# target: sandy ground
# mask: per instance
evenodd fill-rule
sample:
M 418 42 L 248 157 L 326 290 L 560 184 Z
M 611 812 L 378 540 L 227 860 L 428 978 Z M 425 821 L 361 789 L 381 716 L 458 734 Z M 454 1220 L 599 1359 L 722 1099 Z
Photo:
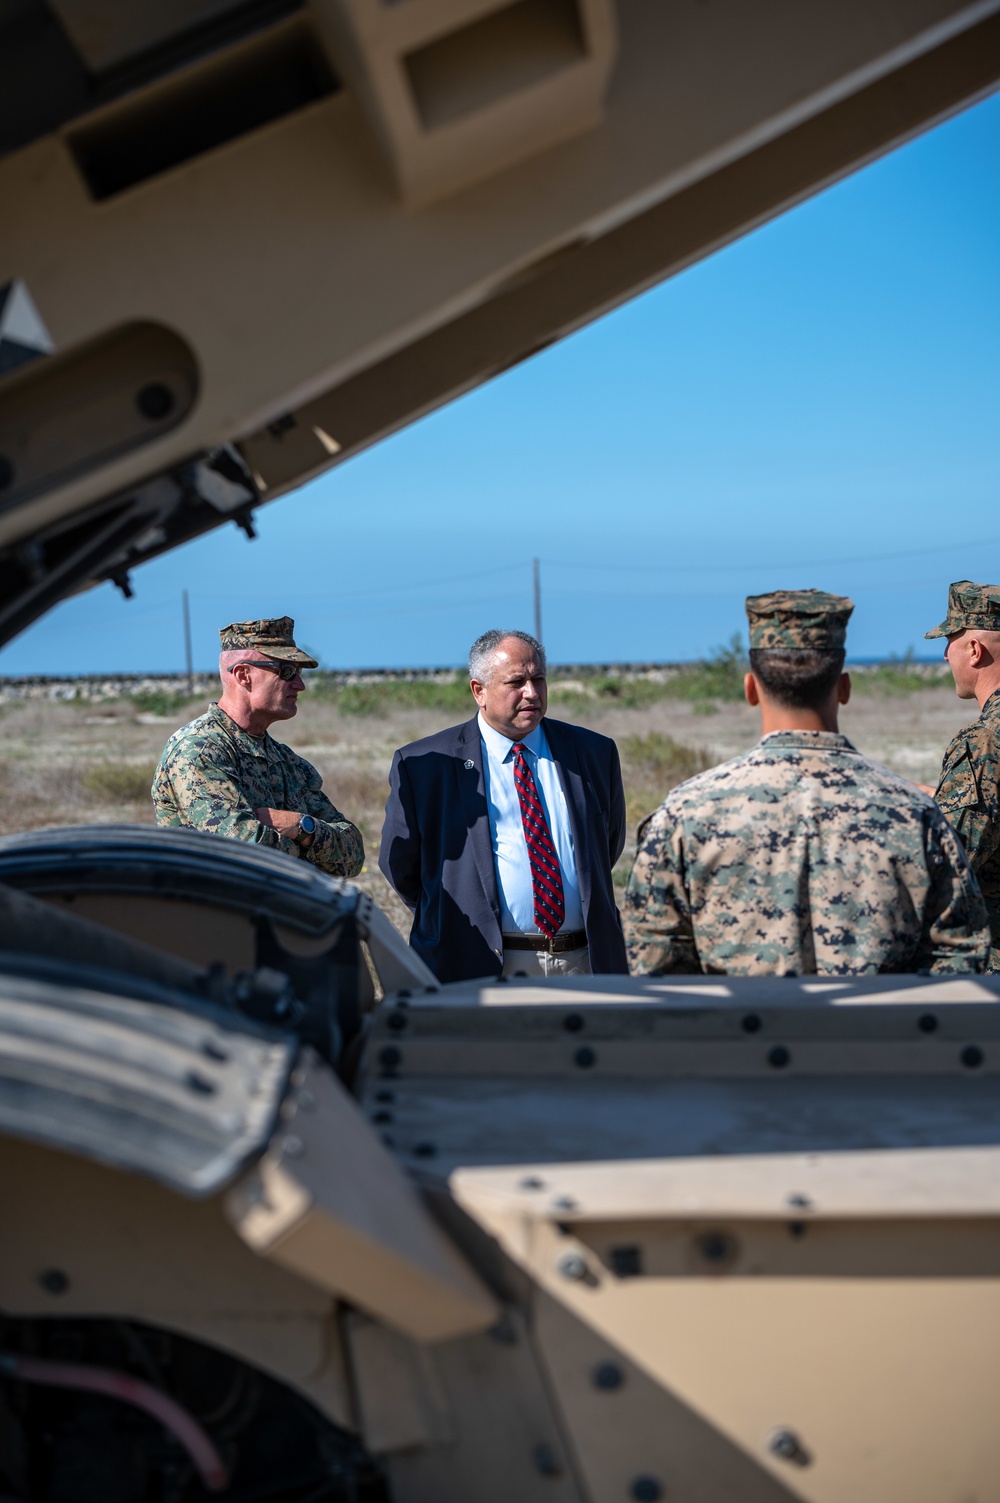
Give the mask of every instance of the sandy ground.
M 139 712 L 128 699 L 105 704 L 29 702 L 3 705 L 0 715 L 0 823 L 5 834 L 51 825 L 153 820 L 147 791 L 153 768 L 169 732 L 204 709 L 204 701 L 193 702 L 168 717 Z M 276 728 L 278 735 L 316 765 L 335 804 L 363 830 L 368 855 L 361 882 L 406 932 L 408 916 L 376 868 L 389 762 L 395 747 L 453 723 L 456 716 L 423 710 L 396 709 L 384 717 L 341 714 L 329 700 L 311 700 L 305 692 L 297 719 Z M 616 876 L 623 882 L 634 850 L 634 825 L 685 775 L 746 750 L 758 737 L 757 713 L 748 706 L 722 702 L 708 709 L 666 699 L 641 709 L 574 705 L 561 711 L 556 689 L 550 711 L 615 737 L 621 749 L 629 804 L 630 840 Z M 858 692 L 842 714 L 842 729 L 864 753 L 912 780 L 935 783 L 943 749 L 956 730 L 976 717 L 977 706 L 959 701 L 947 683 L 895 696 Z

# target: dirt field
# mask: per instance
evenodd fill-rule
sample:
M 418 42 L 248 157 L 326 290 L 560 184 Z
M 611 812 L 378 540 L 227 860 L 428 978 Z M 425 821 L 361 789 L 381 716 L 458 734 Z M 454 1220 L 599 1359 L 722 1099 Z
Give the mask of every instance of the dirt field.
M 0 706 L 0 826 L 5 834 L 60 824 L 153 821 L 148 789 L 155 764 L 169 732 L 205 708 L 205 696 L 191 702 L 148 694 L 100 701 L 9 700 Z M 406 932 L 407 916 L 376 867 L 390 756 L 397 746 L 468 717 L 474 706 L 466 688 L 459 684 L 361 685 L 335 691 L 318 684 L 302 695 L 297 719 L 277 728 L 278 734 L 319 768 L 332 799 L 363 831 L 368 856 L 361 882 Z M 757 713 L 733 699 L 696 691 L 693 698 L 660 697 L 670 687 L 654 680 L 563 680 L 552 683 L 550 713 L 614 736 L 621 751 L 629 808 L 630 839 L 616 876 L 623 883 L 633 854 L 635 826 L 678 780 L 748 748 L 757 738 Z M 842 728 L 862 751 L 910 779 L 934 783 L 946 741 L 977 714 L 976 705 L 957 701 L 949 680 L 917 679 L 905 673 L 876 673 L 856 677 L 856 694 L 843 714 Z

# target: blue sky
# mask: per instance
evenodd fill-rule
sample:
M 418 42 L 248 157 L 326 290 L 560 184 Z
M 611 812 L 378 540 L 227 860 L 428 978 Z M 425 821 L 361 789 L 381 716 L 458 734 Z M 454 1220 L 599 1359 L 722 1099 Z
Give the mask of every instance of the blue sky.
M 180 591 L 190 590 L 197 666 L 209 667 L 217 650 L 217 627 L 231 620 L 288 612 L 297 618 L 299 636 L 331 667 L 430 665 L 460 662 L 472 637 L 491 625 L 531 625 L 531 558 L 541 558 L 544 636 L 552 661 L 676 660 L 702 655 L 744 627 L 743 597 L 752 591 L 813 586 L 851 595 L 857 603 L 848 648 L 858 658 L 937 650 L 921 633 L 942 618 L 950 579 L 1000 580 L 1000 96 L 995 96 L 509 373 L 261 512 L 255 544 L 229 526 L 136 572 L 130 603 L 108 585 L 65 603 L 0 653 L 0 674 L 171 670 L 183 666 Z

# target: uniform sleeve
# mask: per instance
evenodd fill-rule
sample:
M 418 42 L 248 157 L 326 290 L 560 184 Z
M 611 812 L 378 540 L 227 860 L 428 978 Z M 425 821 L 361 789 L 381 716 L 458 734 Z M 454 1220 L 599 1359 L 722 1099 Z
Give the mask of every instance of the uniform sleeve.
M 358 828 L 337 810 L 322 788 L 320 773 L 310 765 L 303 792 L 303 807 L 300 812 L 308 814 L 317 820 L 317 827 L 313 842 L 306 850 L 291 842 L 281 842 L 293 847 L 296 852 L 330 875 L 352 879 L 361 872 L 365 857 L 363 838 Z
M 985 969 L 991 943 L 985 903 L 965 852 L 951 827 L 938 810 L 930 809 L 926 838 L 927 868 L 931 879 L 916 965 L 919 970 L 934 974 L 979 973 Z
M 276 848 L 289 844 L 281 841 L 275 831 L 260 823 L 238 784 L 238 769 L 231 751 L 221 738 L 198 736 L 184 739 L 166 748 L 153 785 L 158 824 L 168 823 Z M 161 805 L 170 808 L 169 818 L 161 818 Z M 169 798 L 164 798 L 165 784 L 169 790 Z
M 974 729 L 952 743 L 945 756 L 941 777 L 935 797 L 949 822 L 960 838 L 974 870 L 978 871 L 987 864 L 1000 848 L 1000 797 L 998 793 L 998 776 L 997 757 L 990 738 L 978 735 Z
M 701 972 L 688 897 L 684 884 L 680 832 L 675 820 L 665 805 L 640 827 L 638 851 L 626 890 L 623 918 L 630 974 L 637 975 L 697 974 Z

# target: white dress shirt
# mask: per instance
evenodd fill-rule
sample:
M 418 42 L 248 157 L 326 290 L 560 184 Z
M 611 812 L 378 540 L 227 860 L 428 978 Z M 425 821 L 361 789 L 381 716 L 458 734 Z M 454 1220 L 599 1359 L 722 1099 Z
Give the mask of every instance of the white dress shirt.
M 542 723 L 518 744 L 489 726 L 480 712 L 478 720 L 482 742 L 485 788 L 501 912 L 501 928 L 504 933 L 540 934 L 534 915 L 534 897 L 530 865 L 513 770 L 513 756 L 516 745 L 523 746 L 544 810 L 561 871 L 565 911 L 560 932 L 583 930 L 584 924 L 575 853 L 566 798 Z

